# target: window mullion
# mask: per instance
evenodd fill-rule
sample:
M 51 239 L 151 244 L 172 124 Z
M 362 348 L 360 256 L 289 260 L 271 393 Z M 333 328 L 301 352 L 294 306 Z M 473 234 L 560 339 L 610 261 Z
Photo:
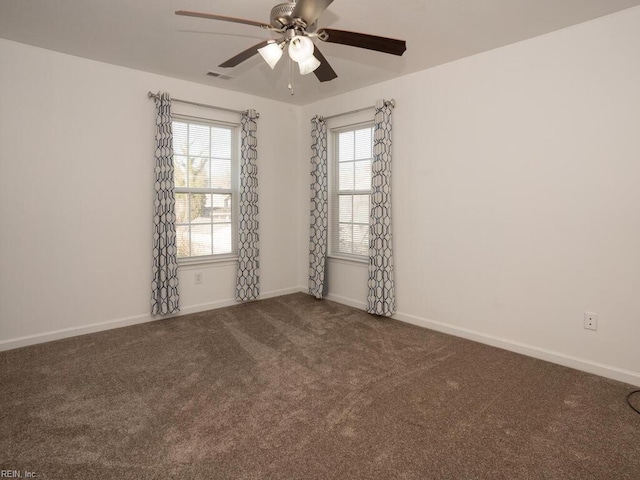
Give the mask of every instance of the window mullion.
M 233 189 L 204 188 L 197 188 L 189 189 L 180 187 L 175 189 L 175 193 L 179 194 L 182 193 L 191 193 L 214 194 L 226 194 L 233 195 Z
M 357 189 L 359 190 L 352 189 L 354 190 L 351 189 L 347 190 L 338 190 L 337 193 L 340 194 L 348 194 L 352 195 L 367 194 L 371 193 L 371 189 Z

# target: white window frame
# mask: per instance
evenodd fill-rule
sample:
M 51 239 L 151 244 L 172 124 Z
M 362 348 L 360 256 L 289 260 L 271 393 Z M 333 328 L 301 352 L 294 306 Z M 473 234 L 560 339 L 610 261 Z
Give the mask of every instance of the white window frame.
M 232 247 L 229 253 L 181 257 L 177 257 L 178 265 L 184 266 L 214 263 L 231 262 L 237 260 L 238 238 L 239 181 L 239 176 L 240 134 L 239 135 L 240 124 L 216 120 L 211 118 L 206 118 L 180 114 L 172 114 L 172 122 L 176 121 L 199 125 L 228 128 L 231 132 L 231 189 L 207 188 L 197 188 L 175 187 L 174 194 L 187 193 L 231 194 L 231 237 Z
M 357 254 L 341 252 L 338 250 L 339 212 L 339 196 L 344 194 L 353 195 L 367 195 L 371 196 L 372 190 L 370 185 L 368 190 L 339 190 L 339 150 L 338 137 L 340 133 L 368 128 L 372 128 L 372 154 L 371 161 L 373 164 L 373 130 L 374 124 L 373 120 L 367 120 L 362 122 L 331 128 L 328 140 L 328 151 L 330 155 L 329 164 L 329 222 L 330 226 L 329 235 L 329 248 L 328 257 L 334 259 L 345 260 L 358 263 L 368 263 L 369 259 L 368 254 Z

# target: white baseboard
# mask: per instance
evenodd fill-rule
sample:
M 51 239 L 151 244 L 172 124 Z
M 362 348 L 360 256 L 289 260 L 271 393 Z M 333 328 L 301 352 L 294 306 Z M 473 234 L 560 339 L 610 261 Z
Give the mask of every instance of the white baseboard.
M 519 342 L 486 334 L 476 331 L 426 319 L 411 315 L 398 312 L 392 318 L 411 324 L 460 337 L 528 356 L 605 377 L 624 382 L 636 386 L 640 386 L 640 372 L 635 372 L 576 357 L 566 354 Z
M 0 341 L 0 351 L 4 351 L 41 343 L 92 333 L 150 322 L 163 319 L 176 317 L 188 314 L 200 312 L 235 305 L 241 303 L 233 299 L 226 299 L 218 301 L 182 307 L 180 313 L 172 315 L 152 317 L 150 314 L 143 314 L 117 319 L 46 332 L 15 338 Z M 261 294 L 259 299 L 265 299 L 295 293 L 300 291 L 299 286 L 290 288 L 272 291 Z
M 328 300 L 332 301 L 359 309 L 366 310 L 366 303 L 364 302 L 358 301 L 345 297 L 333 294 L 329 294 L 324 297 Z
M 519 342 L 448 324 L 431 320 L 400 312 L 398 312 L 391 318 L 407 323 L 485 344 L 546 361 L 627 383 L 636 386 L 640 386 L 640 373 L 611 366 L 576 357 L 566 354 Z M 361 309 L 366 309 L 366 303 L 331 294 L 325 297 L 332 301 Z
M 92 333 L 144 323 L 160 319 L 165 317 L 151 317 L 149 313 L 139 315 L 101 322 L 51 331 L 20 337 L 0 341 L 0 351 L 4 351 L 36 344 L 58 340 L 70 337 Z
M 456 326 L 419 317 L 414 315 L 398 312 L 392 318 L 400 321 L 496 347 L 616 380 L 640 387 L 640 372 L 626 370 L 511 340 Z M 4 351 L 65 338 L 118 328 L 220 308 L 240 304 L 234 299 L 225 299 L 217 301 L 183 307 L 180 313 L 175 315 L 153 317 L 148 314 L 137 315 L 98 323 L 90 324 L 0 341 L 0 351 Z M 271 291 L 260 295 L 260 300 L 299 292 L 308 293 L 308 288 L 301 286 Z M 337 295 L 329 294 L 325 298 L 331 301 L 364 310 L 366 303 Z
M 222 300 L 194 305 L 182 308 L 179 315 L 183 315 L 221 308 L 240 304 L 245 302 L 240 302 L 233 299 L 226 299 Z M 276 290 L 260 294 L 258 300 L 276 297 L 296 293 L 300 291 L 299 287 L 293 287 L 289 288 Z

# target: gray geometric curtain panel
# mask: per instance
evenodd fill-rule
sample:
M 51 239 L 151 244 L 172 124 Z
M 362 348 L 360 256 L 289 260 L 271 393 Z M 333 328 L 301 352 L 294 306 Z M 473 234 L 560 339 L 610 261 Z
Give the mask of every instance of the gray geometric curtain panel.
M 321 117 L 316 116 L 312 120 L 311 193 L 309 260 L 309 278 L 308 282 L 309 294 L 313 295 L 318 299 L 322 299 L 324 292 L 325 266 L 327 251 L 328 223 L 328 182 L 327 159 L 327 128 L 326 123 Z
M 156 112 L 155 155 L 154 216 L 153 249 L 152 284 L 151 315 L 166 315 L 179 311 L 177 248 L 176 246 L 174 176 L 171 118 L 171 101 L 168 93 L 161 93 L 155 98 Z
M 257 114 L 255 110 L 249 110 L 242 113 L 241 122 L 241 145 L 240 174 L 238 242 L 238 264 L 236 288 L 236 300 L 241 301 L 253 300 L 259 296 L 259 271 L 258 198 L 257 153 Z
M 393 315 L 396 309 L 392 239 L 391 204 L 391 166 L 392 128 L 391 115 L 394 103 L 381 100 L 376 103 L 374 121 L 374 146 L 372 168 L 372 184 L 370 208 L 369 278 L 368 285 L 367 312 L 378 315 L 389 316 Z

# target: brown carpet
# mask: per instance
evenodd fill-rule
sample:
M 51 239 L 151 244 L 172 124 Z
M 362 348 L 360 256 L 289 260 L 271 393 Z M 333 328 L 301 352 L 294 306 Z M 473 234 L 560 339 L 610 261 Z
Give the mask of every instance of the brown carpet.
M 378 318 L 342 305 L 296 294 L 213 311 L 83 336 L 0 353 L 0 469 L 36 472 L 38 479 L 393 479 L 640 479 L 640 416 L 625 403 L 629 385 L 391 320 Z

